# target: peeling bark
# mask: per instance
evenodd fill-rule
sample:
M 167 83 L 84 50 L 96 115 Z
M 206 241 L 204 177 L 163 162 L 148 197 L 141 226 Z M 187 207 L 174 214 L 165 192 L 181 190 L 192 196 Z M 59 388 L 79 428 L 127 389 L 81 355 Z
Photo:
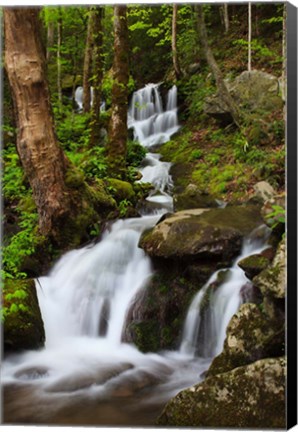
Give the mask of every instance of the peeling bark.
M 64 182 L 64 178 L 68 163 L 57 143 L 51 110 L 49 91 L 45 73 L 45 60 L 41 43 L 38 14 L 39 8 L 4 8 L 5 42 L 5 65 L 11 88 L 18 128 L 17 143 L 17 149 L 26 175 L 32 188 L 34 198 L 39 214 L 39 225 L 41 234 L 47 235 L 55 232 L 57 222 L 70 211 L 70 200 Z
M 112 104 L 112 113 L 109 128 L 108 157 L 111 168 L 111 173 L 115 176 L 124 178 L 126 171 L 126 162 L 127 140 L 128 133 L 127 130 L 127 116 L 128 94 L 129 68 L 129 44 L 126 11 L 127 9 L 125 5 L 118 5 L 114 7 L 114 50 L 113 73 Z

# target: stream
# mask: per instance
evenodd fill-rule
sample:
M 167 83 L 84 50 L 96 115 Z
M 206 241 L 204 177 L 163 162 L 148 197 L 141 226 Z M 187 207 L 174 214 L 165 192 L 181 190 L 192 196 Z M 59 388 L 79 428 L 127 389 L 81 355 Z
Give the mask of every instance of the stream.
M 265 246 L 265 240 L 246 239 L 240 255 L 229 270 L 229 275 L 210 298 L 207 312 L 200 314 L 200 306 L 208 287 L 217 277 L 217 271 L 194 298 L 185 320 L 180 347 L 175 351 L 143 354 L 133 345 L 122 341 L 128 311 L 140 291 L 146 289 L 146 285 L 153 273 L 151 261 L 138 244 L 142 232 L 156 224 L 163 214 L 173 210 L 173 202 L 171 194 L 173 183 L 170 173 L 171 164 L 161 160 L 161 156 L 153 150 L 168 141 L 179 128 L 177 112 L 177 90 L 175 86 L 169 90 L 165 104 L 161 98 L 159 85 L 150 84 L 134 93 L 128 112 L 128 126 L 134 130 L 134 138 L 149 150 L 140 170 L 143 176 L 141 182 L 151 182 L 154 188 L 148 198 L 151 205 L 151 213 L 145 212 L 141 217 L 119 220 L 106 230 L 100 242 L 68 253 L 61 258 L 47 276 L 39 278 L 36 286 L 46 334 L 46 347 L 38 351 L 29 351 L 8 356 L 3 363 L 2 374 L 4 423 L 23 424 L 126 426 L 152 426 L 167 401 L 181 390 L 201 381 L 214 356 L 221 352 L 228 322 L 242 303 L 241 288 L 249 282 L 236 263 L 244 257 L 261 251 Z

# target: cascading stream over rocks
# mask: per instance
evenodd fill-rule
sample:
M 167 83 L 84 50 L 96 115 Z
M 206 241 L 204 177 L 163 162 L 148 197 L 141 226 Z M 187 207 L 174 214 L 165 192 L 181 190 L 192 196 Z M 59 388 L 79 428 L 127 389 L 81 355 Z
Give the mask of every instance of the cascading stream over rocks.
M 137 293 L 145 289 L 153 271 L 150 259 L 138 245 L 142 232 L 155 225 L 163 214 L 173 210 L 171 191 L 173 184 L 169 171 L 172 164 L 162 161 L 159 153 L 149 152 L 140 168 L 143 178 L 139 181 L 152 183 L 154 190 L 147 199 L 156 206 L 153 214 L 115 222 L 104 234 L 101 242 L 68 253 L 59 260 L 48 276 L 39 278 L 37 285 L 38 296 L 46 333 L 46 345 L 43 350 L 26 352 L 8 357 L 3 363 L 2 380 L 10 401 L 9 415 L 17 422 L 24 419 L 19 417 L 20 411 L 30 423 L 130 425 L 151 425 L 165 403 L 180 390 L 200 381 L 200 377 L 208 368 L 213 357 L 221 351 L 227 324 L 242 302 L 241 289 L 247 281 L 243 271 L 237 265 L 238 259 L 230 270 L 230 275 L 211 296 L 203 317 L 201 307 L 210 283 L 216 279 L 216 272 L 193 300 L 185 322 L 181 346 L 177 351 L 143 354 L 133 345 L 122 342 L 128 310 L 133 306 Z M 177 90 L 175 86 L 170 89 L 165 102 L 161 98 L 158 84 L 151 84 L 134 93 L 129 109 L 128 126 L 134 130 L 134 138 L 149 150 L 168 141 L 179 128 L 177 113 Z M 261 250 L 264 246 L 263 241 L 244 243 L 240 258 Z M 136 396 L 141 389 L 147 391 Z

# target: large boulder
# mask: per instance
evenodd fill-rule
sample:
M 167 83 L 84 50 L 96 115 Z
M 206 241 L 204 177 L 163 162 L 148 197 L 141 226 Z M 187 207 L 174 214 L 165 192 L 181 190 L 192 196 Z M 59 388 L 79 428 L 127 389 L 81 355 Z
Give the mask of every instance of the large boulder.
M 257 70 L 250 71 L 252 72 L 245 71 L 238 76 L 232 81 L 226 80 L 227 87 L 231 95 L 239 108 L 249 113 L 258 111 L 267 112 L 271 112 L 277 109 L 282 108 L 283 104 L 282 98 L 279 94 L 279 85 L 278 78 L 265 72 Z M 204 109 L 205 113 L 209 115 L 227 122 L 231 119 L 231 114 L 227 105 L 220 95 L 216 93 L 216 95 L 206 98 Z
M 40 348 L 44 345 L 45 335 L 43 322 L 40 311 L 34 279 L 29 279 L 25 280 L 6 280 L 3 292 L 3 316 L 4 320 L 3 333 L 4 348 L 5 352 L 12 351 L 17 351 L 29 349 L 36 349 Z
M 140 239 L 140 246 L 152 257 L 159 257 L 169 259 L 181 260 L 200 259 L 220 259 L 224 262 L 230 260 L 240 252 L 243 238 L 249 234 L 252 230 L 262 223 L 258 206 L 229 206 L 225 208 L 203 209 L 196 209 L 178 212 L 168 217 L 155 226 L 152 230 L 145 232 Z
M 284 355 L 285 345 L 285 331 L 284 327 L 276 329 L 261 310 L 259 305 L 247 303 L 241 306 L 239 310 L 232 318 L 226 330 L 227 335 L 224 343 L 224 347 L 222 353 L 215 357 L 207 373 L 208 376 L 226 372 L 240 366 L 246 365 L 260 359 L 268 357 L 275 357 Z
M 234 369 L 228 372 L 209 377 L 201 383 L 184 390 L 168 402 L 157 422 L 160 426 L 200 427 L 223 428 L 267 428 L 272 429 L 285 428 L 286 424 L 285 414 L 285 392 L 286 362 L 284 357 L 263 359 L 251 364 Z
M 129 311 L 126 321 L 125 331 L 123 335 L 124 342 L 134 343 L 141 352 L 154 352 L 166 349 L 177 349 L 180 339 L 186 314 L 193 297 L 208 279 L 215 269 L 214 265 L 203 264 L 199 265 L 182 265 L 169 261 L 159 268 L 155 269 L 155 273 L 147 285 L 146 289 L 138 294 Z

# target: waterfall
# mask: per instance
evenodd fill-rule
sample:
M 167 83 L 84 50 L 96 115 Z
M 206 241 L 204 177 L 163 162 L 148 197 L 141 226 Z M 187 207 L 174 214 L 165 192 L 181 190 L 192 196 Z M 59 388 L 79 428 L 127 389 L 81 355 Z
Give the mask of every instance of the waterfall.
M 245 242 L 241 255 L 232 266 L 228 279 L 209 294 L 210 287 L 216 280 L 219 272 L 215 273 L 195 297 L 189 309 L 185 323 L 181 346 L 178 351 L 142 354 L 134 345 L 121 341 L 128 313 L 137 297 L 141 294 L 152 274 L 151 261 L 138 246 L 141 232 L 154 226 L 163 214 L 174 209 L 171 194 L 173 182 L 169 173 L 171 164 L 161 160 L 161 154 L 148 152 L 140 170 L 142 177 L 140 181 L 153 184 L 153 191 L 147 199 L 154 209 L 153 214 L 124 220 L 118 220 L 106 230 L 100 242 L 66 253 L 56 264 L 48 275 L 39 278 L 35 283 L 46 334 L 46 345 L 44 349 L 15 354 L 3 362 L 2 381 L 13 393 L 6 403 L 14 424 L 23 421 L 34 423 L 58 423 L 89 424 L 90 419 L 97 425 L 113 425 L 116 417 L 123 421 L 122 425 L 141 424 L 149 416 L 151 423 L 158 413 L 150 411 L 152 406 L 159 411 L 166 402 L 181 390 L 199 381 L 202 374 L 209 367 L 211 358 L 222 349 L 227 324 L 242 302 L 241 289 L 247 281 L 243 271 L 237 266 L 238 260 L 263 248 L 264 244 L 249 240 Z M 128 115 L 128 126 L 133 128 L 135 139 L 148 148 L 166 142 L 179 128 L 177 116 L 177 89 L 174 85 L 169 91 L 165 103 L 160 96 L 159 85 L 150 84 L 133 94 Z M 82 107 L 82 87 L 76 90 L 77 104 Z M 210 298 L 208 307 L 201 311 L 207 292 Z M 145 390 L 140 399 L 137 392 Z
M 177 88 L 175 85 L 169 90 L 167 100 L 166 108 L 164 111 L 162 100 L 159 91 L 159 84 L 148 84 L 143 88 L 134 93 L 129 107 L 128 116 L 128 126 L 134 129 L 134 139 L 140 142 L 143 146 L 148 148 L 169 141 L 172 135 L 179 130 L 177 111 Z
M 75 91 L 75 92 L 74 98 L 80 112 L 83 108 L 83 88 L 82 86 L 78 86 Z M 92 107 L 93 101 L 93 88 L 91 85 L 90 90 L 90 103 Z M 101 112 L 105 111 L 106 106 L 105 101 L 103 101 L 100 106 L 100 110 Z
M 237 311 L 243 302 L 242 289 L 246 285 L 251 283 L 246 277 L 244 271 L 238 266 L 238 262 L 250 255 L 259 253 L 266 248 L 266 235 L 264 239 L 254 238 L 252 233 L 244 242 L 240 256 L 235 261 L 231 268 L 216 271 L 194 298 L 190 306 L 185 322 L 180 350 L 181 353 L 187 354 L 193 356 L 198 355 L 205 358 L 212 358 L 219 354 L 222 350 L 226 334 L 226 329 L 232 317 Z M 212 287 L 221 272 L 227 270 L 227 276 L 221 284 L 214 289 Z M 207 307 L 203 304 L 207 301 Z

